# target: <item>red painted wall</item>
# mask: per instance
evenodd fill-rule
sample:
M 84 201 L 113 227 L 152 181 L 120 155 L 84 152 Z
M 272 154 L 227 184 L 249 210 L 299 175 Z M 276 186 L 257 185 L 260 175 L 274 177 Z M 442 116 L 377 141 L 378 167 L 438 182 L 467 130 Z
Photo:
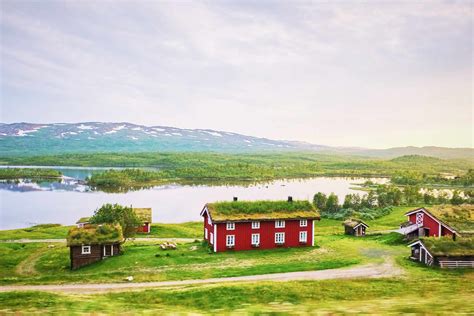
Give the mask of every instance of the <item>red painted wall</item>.
M 425 213 L 420 211 L 419 213 L 424 213 L 423 222 L 423 227 L 425 228 L 429 228 L 429 237 L 438 237 L 440 232 L 439 231 L 439 223 L 433 219 L 428 215 Z M 441 235 L 442 234 L 441 236 L 452 236 L 452 232 L 442 225 Z M 416 223 L 416 213 L 409 215 L 409 219 L 412 223 Z
M 143 225 L 137 228 L 137 232 L 148 233 L 150 232 L 150 223 L 144 223 Z
M 217 224 L 217 252 L 231 250 L 226 248 L 226 235 L 235 235 L 235 246 L 232 250 L 270 249 L 277 248 L 275 241 L 275 232 L 285 232 L 285 243 L 282 247 L 294 247 L 311 246 L 313 238 L 314 238 L 312 229 L 313 225 L 312 220 L 307 220 L 307 227 L 300 227 L 300 220 L 285 220 L 285 228 L 275 228 L 275 221 L 260 221 L 260 229 L 252 229 L 251 222 L 235 222 L 235 230 L 226 230 L 226 223 L 221 223 Z M 260 233 L 260 248 L 255 248 L 251 246 L 251 234 Z M 299 231 L 307 231 L 307 240 L 306 244 L 299 244 Z

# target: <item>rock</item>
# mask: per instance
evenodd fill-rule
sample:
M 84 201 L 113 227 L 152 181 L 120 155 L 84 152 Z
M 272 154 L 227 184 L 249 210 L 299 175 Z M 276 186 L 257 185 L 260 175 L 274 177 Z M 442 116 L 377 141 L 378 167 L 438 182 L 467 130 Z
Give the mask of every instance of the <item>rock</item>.
M 189 249 L 189 250 L 194 251 L 195 251 L 199 248 L 196 246 L 191 246 Z
M 129 276 L 125 278 L 125 281 L 132 282 L 134 278 L 132 277 L 134 276 Z
M 49 245 L 48 244 L 48 248 L 55 248 L 55 245 L 51 245 L 53 244 Z

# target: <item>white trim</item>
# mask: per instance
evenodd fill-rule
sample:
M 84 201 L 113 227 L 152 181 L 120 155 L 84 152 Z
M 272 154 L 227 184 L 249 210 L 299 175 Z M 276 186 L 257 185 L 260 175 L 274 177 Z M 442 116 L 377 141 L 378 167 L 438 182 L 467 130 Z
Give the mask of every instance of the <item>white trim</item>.
M 205 228 L 205 240 L 208 240 L 208 234 L 209 236 L 208 231 L 207 227 L 205 227 Z
M 302 242 L 307 243 L 307 240 L 308 236 L 307 231 L 300 231 L 299 234 L 299 242 Z M 303 236 L 306 238 L 302 239 L 302 237 Z
M 405 216 L 409 216 L 416 213 L 420 212 L 420 211 L 427 215 L 439 224 L 443 226 L 452 232 L 457 234 L 457 232 L 449 227 L 448 226 L 447 224 L 444 224 L 437 219 L 433 216 L 424 208 L 420 208 L 409 212 L 405 214 Z M 423 225 L 424 227 L 424 224 Z
M 430 253 L 422 242 L 423 241 L 419 240 L 417 241 L 416 241 L 408 245 L 407 247 L 411 247 L 415 245 L 420 244 L 420 247 L 424 249 L 426 253 L 427 253 L 433 258 L 435 257 Z M 420 262 L 421 260 L 421 255 L 420 257 Z
M 235 235 L 226 235 L 226 247 L 235 247 Z M 230 244 L 229 240 L 229 238 L 232 242 Z
M 274 238 L 275 244 L 284 244 L 285 242 L 285 232 L 276 232 L 274 236 Z M 283 238 L 277 238 L 277 236 L 281 236 Z M 279 243 L 278 240 L 281 239 L 281 240 Z
M 81 254 L 91 254 L 91 246 L 89 245 L 82 245 L 81 252 Z M 87 252 L 84 250 L 87 246 L 88 250 Z
M 214 245 L 214 235 L 212 231 L 210 234 L 210 238 L 209 241 L 210 239 L 210 244 L 213 245 Z
M 442 227 L 441 223 L 439 223 L 439 227 L 438 238 L 441 238 L 442 234 Z
M 251 234 L 251 245 L 259 245 L 260 243 L 260 234 L 258 233 L 253 233 L 255 234 Z M 258 241 L 254 242 L 254 237 L 256 237 L 255 239 L 258 239 L 256 240 Z
M 367 225 L 363 223 L 361 223 L 357 224 L 354 228 L 353 226 L 353 230 L 354 230 L 361 225 L 364 226 L 366 227 L 364 228 L 368 228 L 368 225 Z
M 285 220 L 275 220 L 275 228 L 285 228 L 286 222 L 285 224 Z M 283 224 L 281 226 L 277 225 L 279 224 Z
M 214 252 L 217 252 L 217 231 L 216 226 L 218 225 L 214 224 L 214 233 L 213 248 Z
M 313 218 L 312 223 L 312 230 L 311 234 L 312 242 L 312 246 L 316 245 L 315 244 L 315 232 L 314 234 L 315 228 L 315 221 Z

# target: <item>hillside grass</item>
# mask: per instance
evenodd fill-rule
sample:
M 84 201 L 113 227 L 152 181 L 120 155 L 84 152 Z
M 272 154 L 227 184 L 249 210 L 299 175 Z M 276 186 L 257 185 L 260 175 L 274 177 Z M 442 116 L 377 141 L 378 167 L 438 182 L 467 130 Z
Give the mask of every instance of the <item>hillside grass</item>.
M 136 242 L 130 241 L 124 244 L 123 254 L 73 271 L 69 270 L 69 249 L 63 244 L 58 244 L 53 248 L 49 248 L 44 244 L 16 244 L 0 243 L 0 266 L 9 265 L 10 269 L 0 279 L 1 284 L 19 284 L 72 283 L 120 282 L 131 274 L 137 282 L 211 278 L 286 272 L 330 269 L 371 262 L 380 262 L 382 254 L 397 254 L 406 250 L 404 246 L 387 245 L 379 239 L 373 238 L 362 239 L 349 236 L 339 235 L 335 236 L 316 236 L 316 247 L 292 248 L 216 253 L 209 253 L 208 247 L 200 242 L 178 244 L 178 250 L 162 251 L 156 242 Z M 34 256 L 36 261 L 34 266 L 37 275 L 22 275 L 16 272 L 16 267 L 30 256 Z

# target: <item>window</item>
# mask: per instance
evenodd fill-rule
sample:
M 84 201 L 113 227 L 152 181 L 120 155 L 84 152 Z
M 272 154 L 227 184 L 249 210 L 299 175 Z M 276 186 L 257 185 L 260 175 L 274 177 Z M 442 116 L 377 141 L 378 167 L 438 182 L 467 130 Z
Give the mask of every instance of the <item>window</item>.
M 251 241 L 252 245 L 259 245 L 260 241 L 260 234 L 252 234 L 251 237 Z
M 275 221 L 275 227 L 278 228 L 284 228 L 285 226 L 285 221 L 283 220 L 279 220 Z
M 212 221 L 210 216 L 209 214 L 207 218 L 208 220 L 208 224 L 211 225 L 212 225 Z
M 300 227 L 307 227 L 307 221 L 305 218 L 304 220 L 300 220 Z
M 226 238 L 226 245 L 227 247 L 231 247 L 235 246 L 235 235 L 227 235 Z
M 82 254 L 91 254 L 91 246 L 82 246 Z
M 259 229 L 260 227 L 260 222 L 256 221 L 253 221 L 252 224 L 252 229 Z
M 208 237 L 208 230 L 209 229 L 205 228 L 205 238 L 207 241 Z
M 285 240 L 285 233 L 275 233 L 275 243 L 278 244 L 284 244 Z
M 305 231 L 301 231 L 299 234 L 299 242 L 306 243 L 307 241 L 307 232 Z
M 226 228 L 228 229 L 226 230 L 235 230 L 235 223 L 233 222 L 227 222 Z
M 210 243 L 213 244 L 214 242 L 214 236 L 212 232 L 210 234 Z

